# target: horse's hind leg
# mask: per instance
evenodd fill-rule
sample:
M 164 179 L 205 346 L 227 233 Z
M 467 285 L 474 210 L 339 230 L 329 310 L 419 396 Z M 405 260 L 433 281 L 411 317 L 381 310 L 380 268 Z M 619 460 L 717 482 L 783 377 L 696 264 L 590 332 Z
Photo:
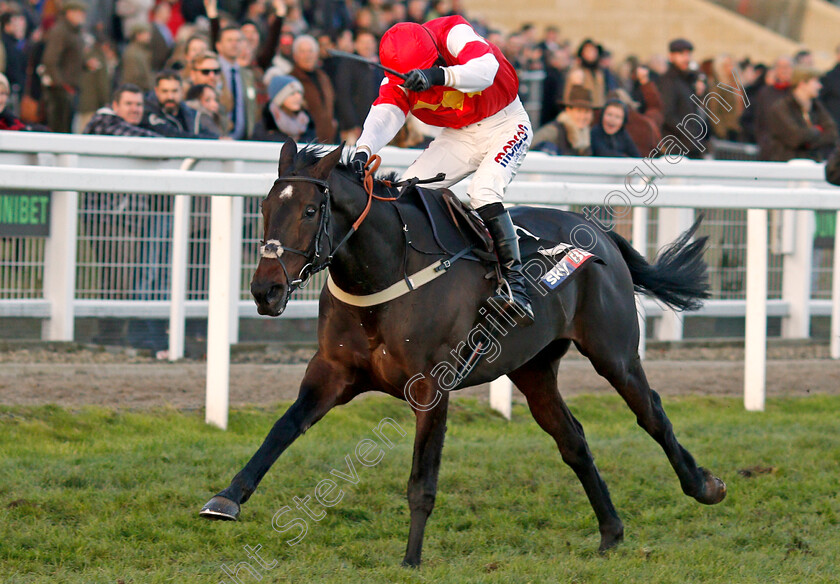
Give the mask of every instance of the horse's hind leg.
M 557 388 L 557 373 L 560 357 L 541 354 L 508 375 L 526 397 L 532 414 L 542 429 L 553 437 L 564 461 L 573 469 L 581 482 L 598 520 L 601 537 L 599 551 L 604 551 L 618 544 L 623 538 L 623 525 L 612 503 L 608 489 L 596 467 L 581 425 L 568 409 Z
M 352 374 L 339 364 L 325 360 L 316 354 L 307 369 L 297 399 L 274 425 L 260 447 L 241 471 L 234 477 L 229 486 L 215 496 L 202 508 L 200 515 L 209 519 L 234 520 L 238 518 L 241 504 L 248 500 L 263 477 L 281 454 L 291 443 L 325 415 L 334 406 L 349 401 L 354 395 L 351 384 Z
M 649 387 L 640 359 L 635 348 L 623 352 L 625 358 L 617 357 L 615 337 L 612 337 L 611 346 L 599 346 L 599 342 L 582 342 L 577 344 L 580 351 L 589 358 L 598 373 L 607 379 L 619 393 L 637 417 L 638 424 L 661 445 L 677 475 L 684 493 L 695 498 L 698 502 L 711 505 L 721 502 L 726 494 L 726 484 L 706 469 L 698 466 L 690 453 L 677 441 L 671 424 L 663 408 L 659 395 Z

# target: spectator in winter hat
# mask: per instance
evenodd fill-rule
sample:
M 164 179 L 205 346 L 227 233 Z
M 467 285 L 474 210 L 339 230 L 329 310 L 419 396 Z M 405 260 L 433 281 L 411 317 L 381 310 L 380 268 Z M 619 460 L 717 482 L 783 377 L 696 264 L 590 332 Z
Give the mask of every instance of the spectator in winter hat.
M 268 89 L 269 101 L 263 109 L 262 115 L 255 128 L 254 139 L 264 141 L 285 141 L 288 137 L 298 141 L 308 141 L 314 139 L 314 134 L 306 133 L 310 119 L 303 107 L 303 87 L 300 81 L 290 75 L 281 75 L 271 78 Z
M 535 133 L 533 141 L 535 145 L 532 149 L 552 154 L 578 156 L 587 156 L 591 154 L 590 128 L 593 116 L 593 105 L 592 94 L 590 90 L 580 85 L 571 86 L 568 100 L 564 103 L 565 109 L 554 121 L 542 127 Z

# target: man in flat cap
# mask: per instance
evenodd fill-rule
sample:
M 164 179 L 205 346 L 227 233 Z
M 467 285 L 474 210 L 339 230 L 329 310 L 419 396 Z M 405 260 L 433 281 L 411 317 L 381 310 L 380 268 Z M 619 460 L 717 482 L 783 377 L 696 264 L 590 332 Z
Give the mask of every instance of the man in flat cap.
M 702 154 L 696 142 L 685 140 L 682 133 L 677 128 L 689 114 L 698 115 L 698 107 L 691 99 L 692 94 L 696 94 L 698 98 L 702 98 L 704 91 L 702 84 L 698 84 L 698 75 L 691 67 L 693 47 L 692 43 L 685 39 L 680 38 L 672 40 L 669 44 L 669 67 L 666 73 L 658 79 L 658 85 L 664 105 L 664 120 L 662 132 L 663 136 L 672 135 L 688 148 L 687 156 L 691 158 L 700 158 Z
M 71 133 L 72 120 L 76 110 L 84 64 L 84 44 L 82 34 L 82 27 L 87 15 L 87 5 L 79 0 L 65 0 L 62 6 L 63 14 L 47 35 L 43 60 L 45 68 L 46 102 L 46 124 L 53 132 Z

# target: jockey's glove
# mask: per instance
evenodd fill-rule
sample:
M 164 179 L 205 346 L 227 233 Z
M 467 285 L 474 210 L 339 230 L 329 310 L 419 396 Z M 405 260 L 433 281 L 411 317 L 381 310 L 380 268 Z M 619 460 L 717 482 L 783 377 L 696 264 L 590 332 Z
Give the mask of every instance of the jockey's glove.
M 419 92 L 425 91 L 434 86 L 440 86 L 445 84 L 445 75 L 444 70 L 440 67 L 435 66 L 427 69 L 415 69 L 409 72 L 403 86 L 410 91 Z
M 350 167 L 359 178 L 360 180 L 364 180 L 365 172 L 365 166 L 369 158 L 368 154 L 364 151 L 357 151 L 353 157 L 350 163 Z

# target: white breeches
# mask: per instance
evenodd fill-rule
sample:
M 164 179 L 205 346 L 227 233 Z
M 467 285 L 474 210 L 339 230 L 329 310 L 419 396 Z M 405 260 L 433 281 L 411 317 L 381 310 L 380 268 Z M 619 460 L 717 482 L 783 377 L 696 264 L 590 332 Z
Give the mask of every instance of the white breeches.
M 448 187 L 475 173 L 467 190 L 473 207 L 477 209 L 488 204 L 502 201 L 506 187 L 514 177 L 532 141 L 533 132 L 529 118 L 518 97 L 511 104 L 495 114 L 481 121 L 459 129 L 447 128 L 431 143 L 406 171 L 402 178 L 430 178 L 441 172 L 446 174 L 445 180 L 427 185 L 431 187 Z

